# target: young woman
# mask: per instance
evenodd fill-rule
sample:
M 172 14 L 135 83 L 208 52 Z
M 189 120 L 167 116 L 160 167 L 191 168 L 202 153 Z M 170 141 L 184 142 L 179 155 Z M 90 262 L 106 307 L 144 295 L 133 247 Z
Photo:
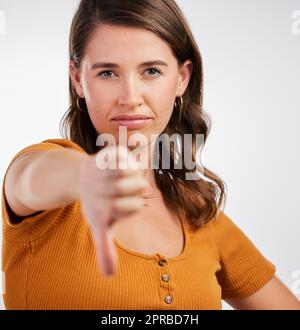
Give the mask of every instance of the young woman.
M 3 297 L 6 309 L 222 309 L 222 298 L 236 309 L 299 309 L 299 302 L 275 275 L 275 267 L 221 209 L 225 199 L 225 183 L 204 166 L 201 178 L 188 180 L 186 174 L 190 172 L 184 161 L 182 168 L 176 168 L 174 148 L 170 152 L 171 166 L 167 169 L 161 166 L 162 152 L 158 152 L 159 168 L 153 168 L 139 159 L 134 159 L 131 148 L 127 142 L 138 132 L 145 138 L 141 140 L 142 150 L 155 156 L 157 149 L 153 135 L 202 134 L 206 142 L 211 123 L 202 108 L 203 84 L 201 55 L 189 27 L 181 11 L 173 0 L 144 0 L 140 1 L 82 0 L 73 19 L 70 36 L 70 107 L 63 121 L 64 138 L 47 140 L 27 147 L 16 154 L 6 172 L 2 194 L 3 236 L 3 270 L 5 274 L 5 293 Z M 194 138 L 191 144 L 184 144 L 181 153 L 186 159 L 190 153 L 194 160 L 198 147 Z M 104 147 L 98 139 L 109 135 L 116 140 L 116 144 Z M 108 158 L 108 166 L 119 160 L 126 167 L 102 168 Z M 122 140 L 120 128 L 127 130 L 126 146 Z

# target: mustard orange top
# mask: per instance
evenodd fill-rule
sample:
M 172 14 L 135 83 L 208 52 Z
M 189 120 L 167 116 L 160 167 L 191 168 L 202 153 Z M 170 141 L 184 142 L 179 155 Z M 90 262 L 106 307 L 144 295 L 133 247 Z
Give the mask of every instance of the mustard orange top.
M 158 252 L 154 255 L 147 255 L 129 250 L 114 239 L 118 264 L 117 273 L 111 278 L 104 277 L 98 267 L 92 238 L 86 221 L 81 211 L 81 205 L 79 201 L 61 208 L 37 212 L 17 223 L 18 219 L 9 208 L 5 198 L 3 185 L 2 192 L 3 239 L 2 261 L 5 283 L 3 298 L 6 309 L 128 309 L 147 310 L 166 309 L 222 309 L 222 299 L 244 297 L 251 295 L 267 283 L 275 273 L 275 266 L 265 258 L 252 242 L 234 223 L 225 213 L 221 212 L 220 216 L 197 230 L 192 230 L 186 221 L 182 221 L 185 239 L 183 252 L 176 257 L 166 258 Z M 55 148 L 71 148 L 84 153 L 83 149 L 71 141 L 63 139 L 51 139 L 27 147 L 19 152 L 13 159 L 31 150 L 49 150 Z

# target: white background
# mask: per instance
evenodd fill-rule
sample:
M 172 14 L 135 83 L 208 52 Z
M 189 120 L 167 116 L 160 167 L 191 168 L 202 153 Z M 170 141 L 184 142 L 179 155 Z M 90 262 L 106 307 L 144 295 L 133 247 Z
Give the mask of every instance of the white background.
M 204 107 L 212 119 L 212 129 L 203 153 L 202 160 L 204 165 L 218 174 L 226 182 L 228 189 L 228 198 L 225 211 L 256 245 L 277 267 L 277 276 L 300 298 L 299 274 L 300 266 L 299 232 L 300 226 L 299 205 L 300 163 L 299 132 L 300 110 L 300 22 L 292 18 L 292 13 L 300 9 L 300 0 L 182 0 L 177 2 L 186 16 L 200 48 L 204 65 Z M 58 128 L 60 119 L 68 107 L 68 39 L 70 23 L 78 1 L 72 0 L 56 0 L 50 1 L 30 0 L 24 1 L 0 0 L 0 71 L 0 145 L 1 159 L 0 168 L 1 180 L 12 157 L 25 146 L 50 138 L 60 137 Z M 223 309 L 232 309 L 224 301 Z

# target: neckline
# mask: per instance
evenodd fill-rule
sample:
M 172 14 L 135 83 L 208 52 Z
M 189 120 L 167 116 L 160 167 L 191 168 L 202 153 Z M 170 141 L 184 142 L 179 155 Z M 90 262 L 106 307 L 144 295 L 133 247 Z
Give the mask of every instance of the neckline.
M 167 261 L 168 262 L 173 262 L 185 259 L 189 246 L 190 239 L 189 234 L 188 223 L 186 223 L 184 219 L 179 215 L 178 216 L 180 220 L 182 230 L 184 237 L 184 242 L 183 251 L 178 255 L 174 257 L 167 257 L 162 254 L 159 252 L 156 253 L 151 255 L 149 254 L 144 254 L 144 253 L 131 250 L 125 247 L 120 243 L 113 237 L 113 243 L 122 250 L 128 254 L 140 258 L 149 259 L 162 259 Z

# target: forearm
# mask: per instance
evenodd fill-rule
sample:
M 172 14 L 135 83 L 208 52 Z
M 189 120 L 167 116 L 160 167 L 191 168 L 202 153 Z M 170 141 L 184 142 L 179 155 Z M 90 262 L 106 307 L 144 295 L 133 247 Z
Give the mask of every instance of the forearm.
M 30 208 L 36 210 L 46 210 L 53 209 L 67 205 L 79 199 L 79 186 L 80 170 L 83 163 L 89 156 L 70 149 L 59 149 L 46 151 L 28 165 L 20 175 L 16 183 L 16 195 L 20 202 Z

